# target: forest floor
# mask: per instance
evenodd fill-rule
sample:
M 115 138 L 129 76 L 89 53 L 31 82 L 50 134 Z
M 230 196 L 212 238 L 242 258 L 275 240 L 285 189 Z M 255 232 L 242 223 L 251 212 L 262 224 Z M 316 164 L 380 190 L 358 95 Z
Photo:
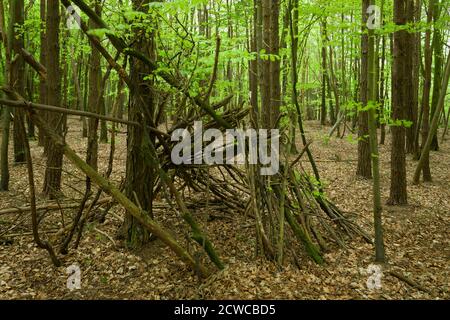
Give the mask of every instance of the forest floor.
M 408 181 L 409 205 L 404 207 L 383 206 L 386 253 L 392 269 L 423 287 L 427 293 L 385 272 L 381 280 L 381 289 L 371 291 L 366 287 L 369 276 L 366 271 L 373 259 L 373 247 L 360 239 L 351 240 L 347 249 L 335 249 L 325 255 L 326 265 L 318 266 L 305 257 L 297 265 L 288 258 L 282 271 L 272 263 L 255 257 L 254 230 L 250 218 L 231 214 L 226 218 L 207 222 L 208 216 L 214 208 L 206 208 L 194 212 L 228 267 L 202 282 L 159 241 L 154 241 L 138 252 L 130 252 L 115 238 L 123 211 L 119 206 L 114 207 L 104 224 L 89 223 L 78 250 L 72 249 L 63 259 L 63 267 L 54 268 L 46 251 L 37 249 L 31 234 L 30 213 L 0 215 L 0 251 L 0 299 L 450 299 L 450 139 L 441 145 L 441 150 L 431 154 L 431 165 L 434 182 L 414 187 L 411 183 L 415 162 L 408 157 Z M 353 218 L 372 234 L 372 212 L 371 181 L 359 180 L 355 175 L 357 154 L 356 137 L 327 139 L 328 127 L 322 128 L 315 122 L 307 122 L 308 136 L 313 139 L 312 149 L 325 184 L 327 194 L 343 211 L 351 213 Z M 26 169 L 24 165 L 11 167 L 11 191 L 0 194 L 0 209 L 24 206 L 28 205 L 28 183 Z M 84 183 L 83 176 L 65 160 L 63 192 L 68 199 L 81 199 Z M 120 134 L 117 138 L 117 148 L 112 179 L 119 185 L 125 174 L 126 135 Z M 181 221 L 172 213 L 159 210 L 155 213 L 158 221 L 178 234 L 181 243 L 186 244 L 188 236 Z M 390 171 L 389 142 L 381 148 L 381 168 L 383 204 L 388 198 Z M 40 224 L 41 233 L 48 230 L 48 238 L 52 240 L 52 232 L 63 216 L 74 215 L 75 210 L 51 211 Z M 80 154 L 84 154 L 86 141 L 80 138 L 81 124 L 72 117 L 67 142 Z M 32 154 L 34 160 L 37 190 L 41 189 L 45 164 L 41 149 L 32 141 Z M 68 291 L 66 268 L 74 263 L 81 268 L 81 290 Z M 104 143 L 100 148 L 99 171 L 104 172 L 108 163 L 109 145 Z M 46 203 L 44 199 L 39 198 L 38 204 Z

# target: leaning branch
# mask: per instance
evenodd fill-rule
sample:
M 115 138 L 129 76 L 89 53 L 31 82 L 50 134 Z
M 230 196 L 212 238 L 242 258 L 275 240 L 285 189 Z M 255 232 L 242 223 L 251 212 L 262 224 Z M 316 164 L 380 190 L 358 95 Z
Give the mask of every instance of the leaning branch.
M 21 48 L 20 54 L 21 54 L 27 64 L 29 64 L 39 75 L 43 80 L 47 80 L 47 70 L 45 66 L 44 66 L 36 60 L 33 56 L 33 55 L 23 48 Z
M 11 107 L 20 108 L 31 108 L 46 111 L 78 116 L 82 116 L 90 118 L 94 118 L 111 122 L 120 123 L 128 125 L 137 126 L 141 127 L 142 125 L 137 122 L 126 120 L 116 118 L 89 112 L 77 110 L 72 110 L 64 108 L 53 106 L 41 104 L 34 103 L 26 101 L 17 101 L 4 99 L 0 98 L 0 105 L 6 105 Z M 147 126 L 149 131 L 162 136 L 168 137 L 167 134 L 155 128 Z M 0 87 L 1 90 L 5 91 L 10 91 L 10 89 L 6 87 Z
M 25 155 L 27 164 L 29 185 L 31 215 L 33 236 L 36 244 L 39 248 L 44 249 L 48 252 L 53 264 L 57 267 L 61 266 L 61 262 L 56 255 L 54 250 L 51 244 L 47 241 L 41 239 L 39 234 L 38 225 L 39 225 L 38 221 L 36 203 L 36 196 L 34 178 L 34 173 L 33 166 L 29 144 L 28 139 L 24 139 L 25 145 Z M 26 136 L 26 132 L 23 120 L 19 121 L 19 130 L 23 133 L 20 133 L 24 136 Z
M 424 146 L 422 148 L 421 156 L 416 168 L 413 180 L 413 182 L 416 186 L 420 181 L 420 176 L 426 159 L 429 158 L 430 150 L 433 138 L 436 134 L 439 126 L 439 122 L 440 116 L 444 108 L 445 104 L 445 100 L 449 82 L 450 76 L 450 56 L 449 54 L 447 61 L 444 75 L 443 75 L 440 94 L 438 104 L 435 111 L 432 121 L 428 136 Z

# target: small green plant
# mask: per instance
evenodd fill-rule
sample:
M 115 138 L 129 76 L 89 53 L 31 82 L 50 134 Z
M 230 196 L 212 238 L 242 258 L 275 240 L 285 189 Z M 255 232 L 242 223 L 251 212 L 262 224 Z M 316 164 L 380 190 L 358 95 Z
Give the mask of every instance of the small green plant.
M 324 134 L 322 137 L 322 141 L 323 145 L 328 146 L 330 142 L 331 138 L 328 134 Z

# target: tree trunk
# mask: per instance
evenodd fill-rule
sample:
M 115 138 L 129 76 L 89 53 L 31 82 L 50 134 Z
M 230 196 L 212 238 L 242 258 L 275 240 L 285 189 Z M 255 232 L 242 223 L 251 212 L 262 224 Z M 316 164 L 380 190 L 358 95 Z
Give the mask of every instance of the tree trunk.
M 419 112 L 419 102 L 420 80 L 421 54 L 421 33 L 417 31 L 414 35 L 412 48 L 414 48 L 413 59 L 413 98 L 412 96 L 413 102 L 412 103 L 413 107 L 416 112 L 414 121 L 414 136 L 413 147 L 412 151 L 414 159 L 418 159 L 420 155 L 419 152 L 419 132 L 421 124 L 421 118 Z M 421 18 L 422 9 L 422 5 L 421 0 L 416 0 L 415 5 L 415 11 L 414 13 L 416 22 L 420 22 Z
M 407 42 L 408 40 L 410 50 L 407 56 L 406 67 L 411 73 L 411 77 L 408 77 L 406 86 L 407 94 L 408 101 L 406 101 L 406 116 L 405 120 L 409 121 L 411 125 L 406 126 L 406 152 L 413 155 L 416 154 L 415 146 L 415 129 L 417 124 L 418 106 L 415 102 L 414 97 L 414 62 L 416 39 L 416 35 L 412 32 L 408 32 L 407 37 Z M 409 0 L 407 6 L 407 23 L 414 23 L 414 13 L 415 7 L 414 0 Z
M 25 72 L 25 63 L 23 57 L 20 52 L 24 45 L 23 33 L 21 32 L 24 22 L 24 0 L 16 0 L 10 2 L 10 17 L 11 19 L 9 29 L 10 41 L 9 45 L 15 58 L 12 63 L 10 71 L 10 86 L 23 97 L 25 96 L 26 79 Z M 20 129 L 20 124 L 24 122 L 25 118 L 24 110 L 14 109 L 13 112 L 14 117 L 13 122 L 13 135 L 14 157 L 14 162 L 22 164 L 26 162 L 25 155 L 25 137 Z
M 326 117 L 327 113 L 326 100 L 326 96 L 327 74 L 327 47 L 326 43 L 327 33 L 327 27 L 326 18 L 323 18 L 321 25 L 322 43 L 321 47 L 322 69 L 322 80 L 321 95 L 322 93 L 321 100 L 321 125 L 326 125 Z
M 441 18 L 441 14 L 443 6 L 443 2 L 439 0 L 435 0 L 433 8 L 433 20 L 435 25 L 433 34 L 432 49 L 434 53 L 434 71 L 433 92 L 431 106 L 431 112 L 430 116 L 433 117 L 437 108 L 438 103 L 441 89 L 442 91 L 445 88 L 441 88 L 442 78 L 442 74 L 444 61 L 443 40 L 442 32 L 437 25 L 438 20 Z M 432 151 L 439 151 L 439 144 L 437 136 L 437 132 L 433 137 L 431 148 Z
M 360 110 L 358 113 L 358 153 L 357 176 L 367 179 L 371 179 L 372 177 L 371 159 L 370 152 L 369 136 L 368 117 L 367 111 Z M 364 109 L 368 103 L 368 77 L 367 79 L 368 71 L 368 52 L 369 40 L 367 32 L 363 32 L 361 39 L 361 59 L 360 82 L 360 97 L 361 105 Z M 363 25 L 363 31 L 366 30 L 366 26 L 368 19 L 367 9 L 369 5 L 369 0 L 364 0 L 362 5 Z
M 425 144 L 429 134 L 430 104 L 430 96 L 432 77 L 432 58 L 431 35 L 431 25 L 433 17 L 434 0 L 430 0 L 430 6 L 428 10 L 427 19 L 427 23 L 430 25 L 426 32 L 425 39 L 425 47 L 424 54 L 425 58 L 424 71 L 424 83 L 423 87 L 422 108 L 422 113 L 423 117 L 422 122 L 422 149 Z M 424 181 L 431 181 L 431 175 L 429 162 L 429 158 L 428 156 L 424 158 L 423 171 L 423 177 Z
M 40 56 L 39 60 L 42 66 L 47 66 L 47 61 L 46 63 L 47 55 L 46 28 L 41 25 L 40 34 Z M 39 82 L 39 103 L 43 104 L 47 104 L 47 81 L 44 77 L 40 77 Z M 40 18 L 42 22 L 46 19 L 46 0 L 40 0 Z M 45 146 L 45 138 L 43 133 L 40 129 L 38 132 L 38 142 L 39 146 Z M 40 115 L 45 119 L 47 118 L 47 114 L 43 111 Z M 43 151 L 46 152 L 46 150 Z
M 271 80 L 272 78 L 270 73 L 271 65 L 270 59 L 266 57 L 262 61 L 262 78 L 261 87 L 262 85 L 261 94 L 261 118 L 263 127 L 267 129 L 271 128 L 271 96 Z M 270 32 L 271 26 L 271 0 L 262 0 L 262 37 L 263 49 L 267 55 L 271 54 L 271 36 Z
M 46 21 L 47 61 L 52 61 L 47 66 L 47 104 L 55 106 L 61 106 L 61 81 L 60 58 L 59 32 L 60 22 L 60 2 L 57 0 L 47 0 Z M 63 158 L 62 148 L 54 144 L 50 139 L 46 139 L 47 149 L 47 158 L 44 183 L 43 193 L 51 199 L 55 199 L 60 195 Z M 57 113 L 48 113 L 47 121 L 55 130 L 58 134 L 62 135 L 65 127 L 66 117 Z
M 0 154 L 0 191 L 8 191 L 9 187 L 9 181 L 10 177 L 9 168 L 9 161 L 8 157 L 9 153 L 9 146 L 10 124 L 11 120 L 10 115 L 10 108 L 5 106 L 1 109 L 2 113 L 2 136 Z M 4 8 L 3 1 L 0 1 L 0 22 L 1 34 L 2 40 L 5 46 L 5 72 L 4 77 L 8 80 L 10 75 L 11 59 L 11 54 L 10 47 L 8 44 L 8 35 L 6 29 L 5 16 L 5 12 Z
M 432 144 L 433 137 L 436 133 L 438 128 L 440 116 L 444 109 L 447 90 L 449 82 L 450 74 L 450 54 L 447 58 L 447 61 L 441 85 L 442 90 L 440 90 L 440 94 L 435 114 L 434 115 L 432 121 L 429 135 L 426 141 L 422 151 L 421 156 L 414 175 L 414 184 L 418 184 L 420 179 L 420 173 L 422 170 L 424 164 L 424 160 L 429 156 L 430 149 Z
M 250 99 L 250 103 L 252 107 L 254 114 L 257 115 L 259 110 L 258 101 L 258 59 L 255 59 L 249 62 L 249 88 L 251 96 Z M 250 49 L 252 53 L 258 55 L 257 40 L 258 17 L 257 12 L 257 1 L 255 0 L 253 2 L 254 15 L 253 18 L 253 22 L 251 25 L 251 30 Z
M 91 53 L 89 65 L 89 84 L 88 107 L 88 111 L 94 113 L 101 114 L 100 109 L 101 111 L 100 105 L 102 100 L 101 95 L 101 81 L 102 77 L 101 70 L 101 56 L 98 50 L 93 45 L 91 48 Z M 98 169 L 98 134 L 99 120 L 91 118 L 88 121 L 88 134 L 87 157 L 87 163 L 96 170 Z M 97 15 L 101 16 L 101 5 L 99 0 L 95 0 L 94 5 Z M 92 19 L 89 19 L 89 25 L 90 29 L 98 28 Z
M 368 122 L 369 128 L 371 157 L 373 173 L 373 209 L 374 219 L 375 241 L 375 258 L 376 262 L 385 263 L 385 255 L 382 222 L 382 207 L 381 202 L 380 179 L 379 157 L 377 131 L 376 107 L 377 91 L 377 77 L 376 66 L 378 58 L 378 53 L 375 49 L 375 35 L 373 29 L 369 29 L 368 32 L 368 75 L 367 73 L 368 101 L 371 106 L 368 111 Z M 373 5 L 374 0 L 369 0 L 367 1 L 363 1 L 363 12 L 367 12 L 370 5 Z
M 274 57 L 270 60 L 271 62 L 270 70 L 271 78 L 271 100 L 270 109 L 271 107 L 270 125 L 271 126 L 267 128 L 274 128 L 278 126 L 277 121 L 279 120 L 281 103 L 281 93 L 280 78 L 281 72 L 279 54 L 279 46 L 280 42 L 279 35 L 279 22 L 280 4 L 280 0 L 272 0 L 270 12 L 271 12 L 271 22 L 270 35 L 271 53 Z
M 150 139 L 154 141 L 154 137 L 142 128 L 144 127 L 130 126 L 128 128 L 127 148 L 126 183 L 125 191 L 128 198 L 133 199 L 135 203 L 141 207 L 143 211 L 151 217 L 153 217 L 152 208 L 154 183 L 156 178 L 156 168 L 149 167 L 149 162 L 142 150 L 145 143 L 145 139 Z M 137 122 L 153 126 L 154 103 L 153 80 L 146 78 L 151 72 L 148 66 L 138 59 L 132 58 L 130 75 L 132 87 L 130 91 L 130 97 L 128 115 L 128 120 Z M 127 212 L 122 230 L 125 234 L 125 239 L 128 247 L 136 249 L 140 247 L 149 241 L 150 235 L 147 229 L 133 216 Z M 134 40 L 133 49 L 142 52 L 148 56 L 154 58 L 155 54 L 154 34 L 140 28 L 135 30 L 135 34 L 140 35 Z M 133 8 L 137 11 L 146 11 L 149 0 L 141 1 L 139 0 L 133 0 Z
M 410 100 L 407 94 L 408 90 L 407 86 L 412 76 L 412 70 L 407 70 L 409 56 L 411 53 L 409 44 L 408 31 L 403 30 L 394 32 L 393 41 L 392 91 L 392 116 L 394 123 L 391 129 L 392 133 L 391 160 L 391 178 L 390 197 L 388 201 L 389 205 L 407 205 L 406 160 L 405 141 L 406 139 L 405 128 L 402 122 L 405 118 L 408 106 L 406 105 Z M 407 18 L 408 4 L 413 0 L 394 0 L 394 23 L 399 27 L 405 26 L 407 22 Z
M 84 81 L 83 88 L 84 86 L 83 97 L 83 103 L 84 109 L 81 111 L 88 111 L 89 88 L 89 78 L 90 58 L 90 54 L 86 61 L 84 73 Z M 88 125 L 86 117 L 82 117 L 82 137 L 84 138 L 88 138 Z

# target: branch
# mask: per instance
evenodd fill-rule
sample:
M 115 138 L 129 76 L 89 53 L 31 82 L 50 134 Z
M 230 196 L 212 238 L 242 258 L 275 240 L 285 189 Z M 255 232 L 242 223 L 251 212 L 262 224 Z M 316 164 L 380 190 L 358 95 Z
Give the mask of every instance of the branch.
M 426 293 L 431 293 L 430 290 L 427 289 L 413 280 L 408 278 L 405 276 L 395 271 L 391 270 L 387 273 L 390 275 L 406 283 L 412 287 L 417 289 Z
M 33 234 L 34 240 L 39 248 L 47 250 L 54 265 L 57 267 L 61 266 L 61 262 L 56 255 L 50 243 L 44 240 L 41 240 L 39 235 L 36 203 L 36 199 L 34 179 L 33 165 L 31 155 L 28 139 L 24 139 L 25 145 L 25 155 L 27 164 L 29 185 L 30 201 Z M 19 128 L 22 133 L 23 137 L 26 137 L 26 131 L 22 119 L 19 123 Z
M 216 48 L 213 73 L 211 77 L 209 87 L 204 98 L 205 101 L 208 101 L 212 92 L 213 88 L 217 78 L 217 74 L 218 68 L 219 58 L 220 50 L 221 40 L 219 36 L 217 36 L 216 43 Z
M 72 209 L 77 208 L 79 207 L 79 203 L 58 204 L 50 203 L 52 204 L 47 204 L 36 206 L 35 210 L 40 211 L 45 210 L 47 211 L 65 209 Z M 31 206 L 23 206 L 25 207 L 9 208 L 8 208 L 0 210 L 0 215 L 15 214 L 29 212 L 32 210 Z M 102 204 L 109 203 L 113 200 L 110 198 L 106 198 L 97 202 L 97 204 Z M 91 203 L 90 202 L 86 204 L 88 207 Z
M 30 108 L 52 112 L 78 116 L 82 116 L 90 118 L 94 118 L 107 121 L 129 125 L 142 127 L 142 124 L 132 121 L 119 119 L 107 116 L 89 112 L 77 110 L 73 110 L 60 107 L 34 103 L 23 100 L 21 101 L 13 100 L 9 100 L 0 98 L 0 105 L 5 105 L 16 108 Z M 147 126 L 150 131 L 164 137 L 171 137 L 167 134 L 153 127 Z M 0 87 L 5 93 L 10 94 L 12 93 L 11 89 L 7 87 Z
M 28 63 L 39 75 L 43 80 L 47 80 L 47 70 L 45 66 L 44 66 L 35 59 L 32 54 L 27 51 L 23 48 L 21 48 L 21 52 L 20 52 L 26 63 Z

